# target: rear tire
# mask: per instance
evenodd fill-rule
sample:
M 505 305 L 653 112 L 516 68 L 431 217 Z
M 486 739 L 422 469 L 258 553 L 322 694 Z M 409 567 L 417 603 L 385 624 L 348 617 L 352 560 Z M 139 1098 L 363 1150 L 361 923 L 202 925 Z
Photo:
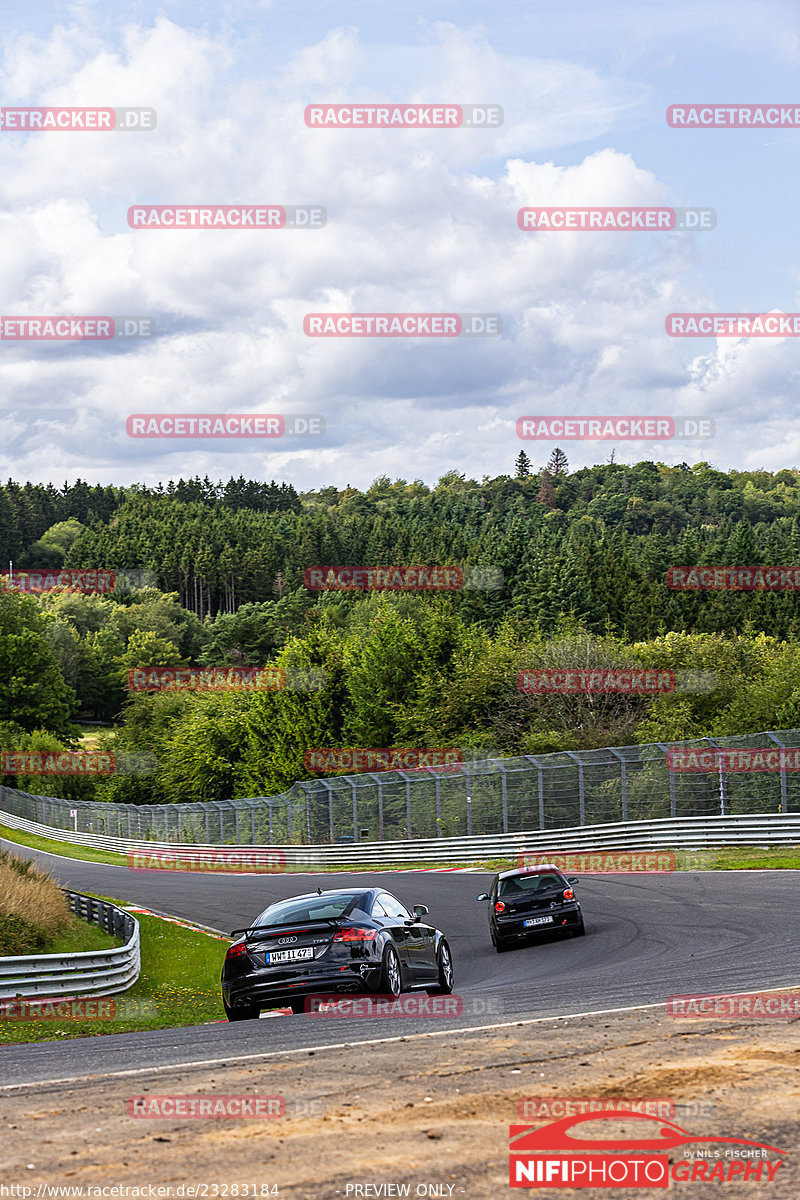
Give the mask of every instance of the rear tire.
M 389 945 L 384 952 L 379 988 L 381 994 L 393 996 L 399 996 L 402 992 L 402 979 L 399 958 L 393 946 Z
M 577 937 L 584 936 L 586 931 L 584 921 L 582 916 L 581 916 L 579 925 L 571 930 L 571 937 Z
M 232 1008 L 223 1000 L 223 1005 L 226 1016 L 229 1022 L 258 1019 L 260 1015 L 260 1008 L 256 1005 L 237 1006 Z
M 427 989 L 430 994 L 451 994 L 453 989 L 454 981 L 453 965 L 448 943 L 442 938 L 437 952 L 438 982 L 436 987 Z
M 492 935 L 492 942 L 497 953 L 502 953 L 506 951 L 510 948 L 509 943 Z

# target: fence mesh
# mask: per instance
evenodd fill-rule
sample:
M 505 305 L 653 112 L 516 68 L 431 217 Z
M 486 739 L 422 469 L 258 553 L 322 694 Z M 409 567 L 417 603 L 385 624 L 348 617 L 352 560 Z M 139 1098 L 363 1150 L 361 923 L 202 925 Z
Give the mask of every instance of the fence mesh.
M 552 830 L 576 826 L 661 818 L 800 812 L 800 755 L 776 759 L 768 769 L 733 770 L 725 767 L 687 772 L 673 768 L 669 750 L 750 750 L 800 747 L 800 730 L 783 730 L 732 737 L 505 758 L 477 758 L 445 771 L 381 772 L 302 781 L 281 795 L 199 803 L 140 805 L 61 800 L 0 787 L 0 810 L 57 829 L 136 840 L 185 844 L 301 845 L 391 841 Z

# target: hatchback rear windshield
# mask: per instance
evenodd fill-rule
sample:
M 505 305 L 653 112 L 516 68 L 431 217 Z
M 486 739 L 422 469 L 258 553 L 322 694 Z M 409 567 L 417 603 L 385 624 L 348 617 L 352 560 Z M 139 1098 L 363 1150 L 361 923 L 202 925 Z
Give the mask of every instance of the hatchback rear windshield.
M 317 896 L 295 898 L 276 903 L 264 911 L 254 923 L 254 928 L 272 925 L 293 924 L 298 922 L 356 916 L 366 918 L 367 899 L 364 895 L 344 892 Z
M 551 872 L 543 872 L 514 876 L 499 881 L 498 896 L 520 895 L 527 894 L 534 892 L 538 893 L 566 887 L 566 882 L 561 876 Z

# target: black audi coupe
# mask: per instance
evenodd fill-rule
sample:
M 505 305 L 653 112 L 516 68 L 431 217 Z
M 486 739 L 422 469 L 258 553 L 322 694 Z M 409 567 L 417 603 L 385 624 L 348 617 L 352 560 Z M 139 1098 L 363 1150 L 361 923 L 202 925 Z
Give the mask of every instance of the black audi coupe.
M 396 996 L 405 991 L 452 992 L 454 975 L 450 948 L 443 934 L 424 920 L 429 910 L 423 905 L 415 905 L 412 913 L 393 895 L 381 888 L 320 891 L 287 899 L 268 906 L 249 928 L 231 932 L 237 939 L 227 950 L 221 978 L 224 1009 L 229 1021 L 258 1018 L 262 1008 L 290 1007 L 293 1013 L 304 1013 L 306 998 L 315 994 L 362 993 Z

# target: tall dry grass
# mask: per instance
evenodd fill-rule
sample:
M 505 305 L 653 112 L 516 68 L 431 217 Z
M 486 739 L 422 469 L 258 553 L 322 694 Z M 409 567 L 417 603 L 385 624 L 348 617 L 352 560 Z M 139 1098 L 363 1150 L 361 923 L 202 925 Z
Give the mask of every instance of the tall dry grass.
M 0 954 L 26 953 L 29 946 L 36 950 L 67 927 L 70 915 L 66 897 L 54 880 L 45 872 L 38 869 L 32 861 L 20 858 L 8 851 L 0 851 Z

